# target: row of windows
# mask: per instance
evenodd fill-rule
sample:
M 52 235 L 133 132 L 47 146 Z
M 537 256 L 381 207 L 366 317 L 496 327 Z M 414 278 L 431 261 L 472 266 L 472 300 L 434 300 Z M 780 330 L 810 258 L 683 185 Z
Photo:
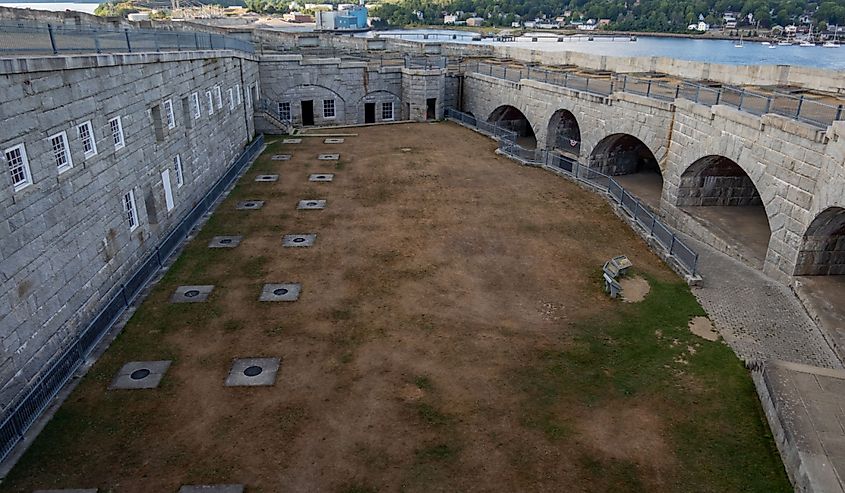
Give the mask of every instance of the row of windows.
M 292 121 L 291 102 L 278 102 L 278 112 L 279 118 L 283 121 Z M 394 120 L 394 107 L 393 102 L 381 102 L 381 108 L 382 120 Z M 323 100 L 323 118 L 334 118 L 336 115 L 334 98 L 327 100 Z
M 25 144 L 21 143 L 4 150 L 4 156 L 7 163 L 13 186 L 14 191 L 20 191 L 33 183 L 32 176 L 26 150 Z M 68 137 L 66 130 L 48 137 L 51 149 L 51 157 L 57 169 L 59 174 L 63 173 L 72 168 L 74 164 L 71 155 Z M 92 124 L 90 120 L 76 126 L 76 133 L 82 145 L 83 153 L 85 159 L 95 156 L 98 152 Z M 115 151 L 120 150 L 125 144 L 121 116 L 108 120 L 108 125 Z
M 223 105 L 222 89 L 218 85 L 205 92 L 205 97 L 208 116 L 214 115 L 215 108 L 222 111 Z M 238 84 L 227 90 L 227 98 L 229 110 L 233 110 L 242 103 L 242 94 L 240 85 Z M 202 114 L 202 105 L 199 92 L 195 92 L 191 94 L 191 108 L 194 119 L 199 119 Z M 247 106 L 251 106 L 250 92 L 248 89 L 245 93 Z M 170 120 L 168 118 L 168 126 Z

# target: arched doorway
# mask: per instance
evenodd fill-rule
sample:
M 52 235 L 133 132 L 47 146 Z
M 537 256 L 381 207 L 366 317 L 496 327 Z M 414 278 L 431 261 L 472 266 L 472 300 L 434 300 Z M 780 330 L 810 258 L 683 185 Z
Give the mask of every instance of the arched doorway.
M 503 105 L 495 109 L 487 119 L 488 123 L 511 130 L 517 134 L 517 144 L 525 148 L 531 149 L 535 149 L 537 143 L 535 134 L 531 124 L 525 115 L 518 109 L 509 105 Z
M 552 116 L 549 122 L 547 134 L 547 147 L 551 150 L 573 157 L 577 159 L 580 155 L 581 143 L 581 137 L 580 128 L 576 118 L 572 112 L 564 109 L 558 109 Z
M 607 175 L 613 176 L 619 184 L 646 204 L 654 209 L 659 209 L 660 200 L 663 186 L 663 178 L 656 158 L 648 146 L 636 137 L 629 134 L 618 133 L 607 136 L 596 145 L 590 154 L 588 162 L 589 167 Z
M 767 214 L 759 192 L 754 182 L 736 162 L 724 156 L 710 155 L 698 159 L 687 168 L 681 176 L 676 204 L 706 227 L 710 232 L 726 242 L 731 251 L 737 252 L 738 256 L 761 269 L 765 260 L 771 233 Z
M 820 213 L 812 222 L 805 233 L 799 254 L 794 274 L 808 276 L 826 276 L 830 275 L 845 276 L 845 207 L 831 207 Z

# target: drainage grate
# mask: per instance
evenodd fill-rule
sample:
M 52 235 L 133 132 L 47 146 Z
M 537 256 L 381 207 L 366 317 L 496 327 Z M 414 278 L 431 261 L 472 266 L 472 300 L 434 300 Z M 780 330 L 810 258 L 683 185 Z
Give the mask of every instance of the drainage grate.
M 317 234 L 290 234 L 283 236 L 282 242 L 284 247 L 308 247 L 313 246 L 316 240 Z
M 288 154 L 277 154 L 271 156 L 271 160 L 274 161 L 287 161 L 291 159 L 292 155 Z
M 178 286 L 169 300 L 173 303 L 187 303 L 206 302 L 214 287 L 214 285 L 187 285 L 187 286 Z
M 300 200 L 297 206 L 297 209 L 302 210 L 320 210 L 326 208 L 326 200 L 310 199 L 312 200 Z
M 264 201 L 258 200 L 246 200 L 237 202 L 236 207 L 237 210 L 257 210 L 262 208 L 264 204 Z
M 318 160 L 329 161 L 334 161 L 339 160 L 340 154 L 336 153 L 324 153 L 318 155 Z
M 238 246 L 242 239 L 242 236 L 214 236 L 208 244 L 208 248 L 233 248 Z
M 269 302 L 292 302 L 297 300 L 301 291 L 301 287 L 299 283 L 279 283 L 275 284 L 265 284 L 258 301 Z
M 257 175 L 255 179 L 256 182 L 275 182 L 278 180 L 279 176 L 278 174 L 264 174 L 260 175 Z
M 312 174 L 308 177 L 310 182 L 332 182 L 333 180 L 334 174 Z
M 280 358 L 240 358 L 234 360 L 228 376 L 224 386 L 269 386 L 274 384 L 280 364 Z
M 139 361 L 126 363 L 118 372 L 108 389 L 146 389 L 158 387 L 162 378 L 172 363 L 168 360 L 162 360 L 160 361 Z

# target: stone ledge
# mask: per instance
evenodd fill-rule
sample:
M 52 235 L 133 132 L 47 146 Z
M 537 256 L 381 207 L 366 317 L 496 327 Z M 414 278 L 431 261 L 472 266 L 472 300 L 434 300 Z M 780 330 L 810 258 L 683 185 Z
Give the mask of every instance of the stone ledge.
M 642 106 L 658 109 L 669 112 L 673 112 L 675 107 L 675 101 L 666 101 L 650 97 L 635 94 L 626 92 L 614 92 L 612 96 L 614 100 L 628 102 Z
M 725 119 L 729 121 L 737 123 L 759 131 L 763 129 L 763 121 L 761 117 L 751 114 L 730 106 L 722 105 L 714 105 L 711 110 L 714 115 Z
M 766 114 L 761 117 L 763 124 L 772 126 L 792 135 L 819 143 L 823 143 L 826 136 L 826 129 L 821 129 L 813 125 L 796 120 L 792 118 L 783 116 L 776 114 Z
M 8 75 L 26 73 L 107 67 L 112 66 L 159 63 L 180 62 L 202 59 L 231 58 L 241 58 L 252 61 L 259 60 L 255 56 L 232 50 L 197 50 L 193 51 L 159 52 L 82 55 L 67 55 L 0 58 L 0 75 Z

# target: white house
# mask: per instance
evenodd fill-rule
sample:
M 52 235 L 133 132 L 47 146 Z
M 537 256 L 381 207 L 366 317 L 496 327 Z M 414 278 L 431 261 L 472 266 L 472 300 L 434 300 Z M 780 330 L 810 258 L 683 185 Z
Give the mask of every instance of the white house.
M 458 19 L 459 18 L 455 15 L 445 15 L 444 18 L 443 23 L 446 24 L 455 24 Z

